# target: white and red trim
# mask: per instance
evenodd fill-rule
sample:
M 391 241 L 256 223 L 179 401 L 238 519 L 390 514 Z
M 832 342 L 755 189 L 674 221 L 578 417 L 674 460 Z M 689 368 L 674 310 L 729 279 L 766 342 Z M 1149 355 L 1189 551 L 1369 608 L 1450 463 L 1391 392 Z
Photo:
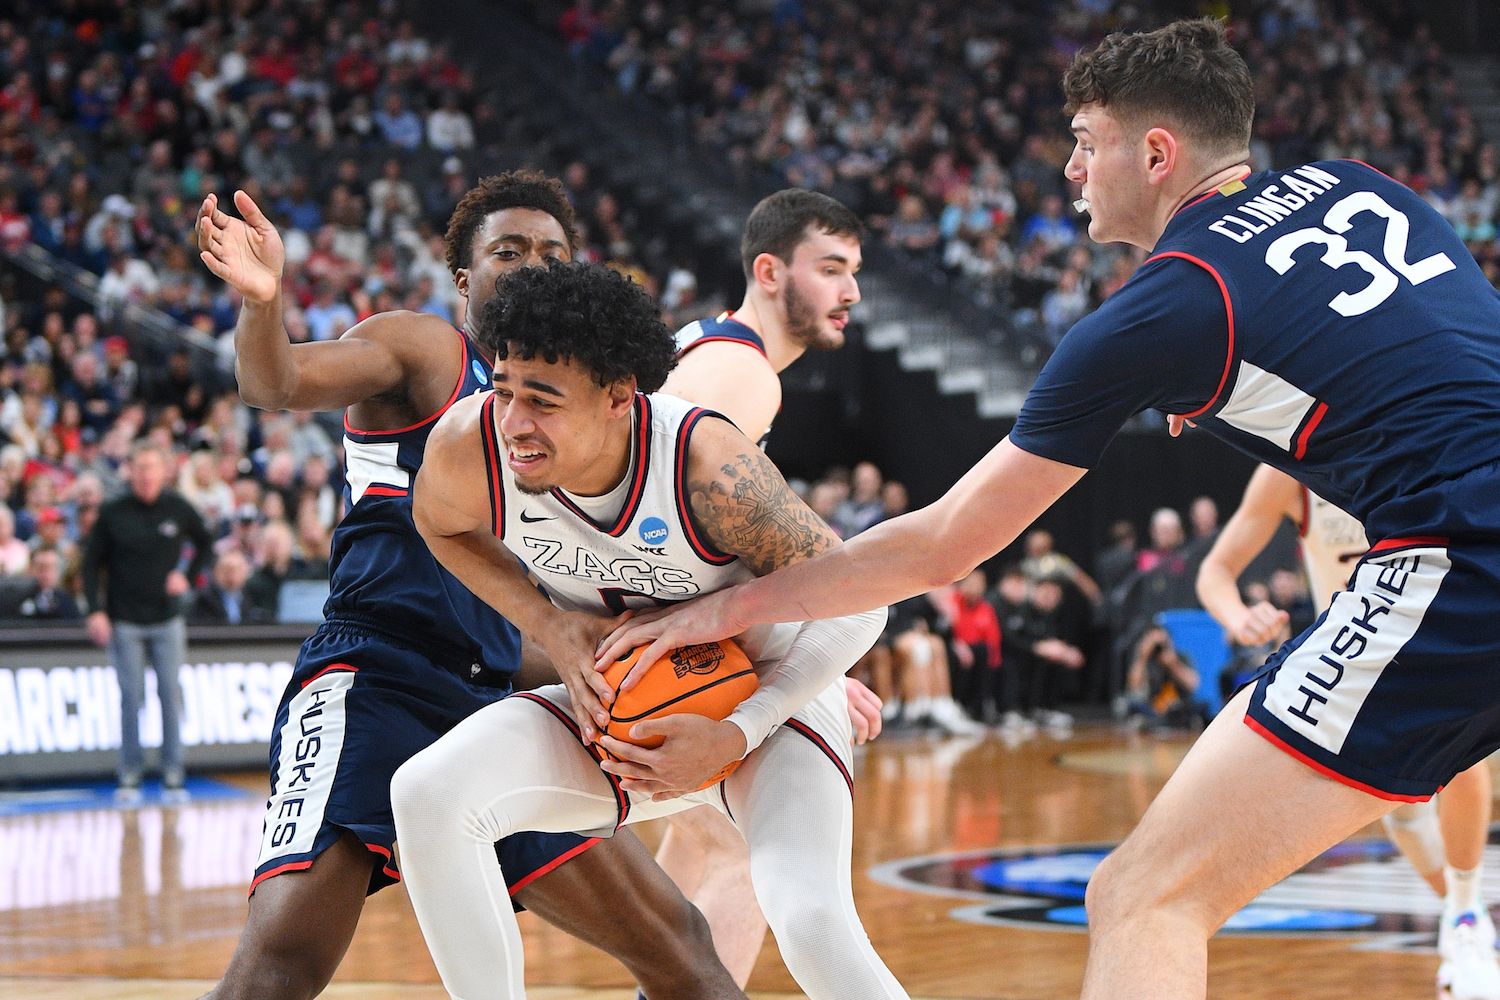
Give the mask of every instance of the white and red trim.
M 854 789 L 854 785 L 852 775 L 843 761 L 822 736 L 803 722 L 794 718 L 786 720 L 786 726 L 809 740 L 829 758 L 834 764 L 843 778 L 852 797 Z
M 596 530 L 614 537 L 619 537 L 634 519 L 645 491 L 650 458 L 651 426 L 651 403 L 645 394 L 637 393 L 635 399 L 636 439 L 634 443 L 636 457 L 633 480 L 626 500 L 617 519 L 609 526 L 600 524 L 572 502 L 561 489 L 554 488 L 549 494 L 564 507 Z
M 481 431 L 492 519 L 492 531 L 496 538 L 503 540 L 505 535 L 504 504 L 504 486 L 501 470 L 501 449 L 494 414 L 496 406 L 494 393 L 490 392 L 481 406 Z
M 509 697 L 536 703 L 545 709 L 561 722 L 595 760 L 602 762 L 605 758 L 604 752 L 595 745 L 584 741 L 579 726 L 566 710 L 544 697 L 528 692 L 519 692 Z M 601 770 L 610 783 L 616 797 L 618 814 L 616 828 L 625 825 L 631 808 L 629 796 L 621 786 L 619 777 Z
M 683 421 L 679 429 L 674 464 L 674 495 L 679 521 L 686 537 L 695 554 L 706 563 L 716 566 L 724 566 L 734 561 L 737 557 L 721 552 L 698 533 L 691 516 L 690 496 L 687 478 L 687 456 L 692 433 L 699 421 L 706 417 L 725 418 L 713 411 L 703 408 L 694 408 Z

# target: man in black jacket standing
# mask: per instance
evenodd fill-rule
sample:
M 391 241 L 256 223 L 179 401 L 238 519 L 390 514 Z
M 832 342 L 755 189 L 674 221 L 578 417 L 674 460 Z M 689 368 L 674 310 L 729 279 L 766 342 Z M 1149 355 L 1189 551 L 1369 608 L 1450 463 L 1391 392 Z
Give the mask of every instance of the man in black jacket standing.
M 93 642 L 109 647 L 121 694 L 121 736 L 118 798 L 128 802 L 139 801 L 144 760 L 139 737 L 139 713 L 144 697 L 144 651 L 156 673 L 162 720 L 162 766 L 165 795 L 169 800 L 185 798 L 183 760 L 179 731 L 182 698 L 178 675 L 185 656 L 185 631 L 181 597 L 190 590 L 190 583 L 212 560 L 212 539 L 194 508 L 178 494 L 163 488 L 172 470 L 171 457 L 155 443 L 142 440 L 132 448 L 128 475 L 130 492 L 103 505 L 89 538 L 83 568 L 84 589 L 90 612 L 86 623 Z

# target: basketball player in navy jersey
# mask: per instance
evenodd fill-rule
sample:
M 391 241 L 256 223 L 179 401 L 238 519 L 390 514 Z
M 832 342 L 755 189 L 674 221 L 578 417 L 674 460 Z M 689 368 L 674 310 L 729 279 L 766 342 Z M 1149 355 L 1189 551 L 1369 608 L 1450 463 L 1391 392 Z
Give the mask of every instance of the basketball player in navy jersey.
M 1404 803 L 1383 817 L 1387 834 L 1444 902 L 1439 924 L 1438 947 L 1441 963 L 1437 978 L 1440 995 L 1457 1000 L 1500 1000 L 1500 966 L 1495 949 L 1495 928 L 1480 892 L 1483 856 L 1488 837 L 1492 803 L 1491 775 L 1485 760 L 1455 775 L 1435 801 Z M 1247 607 L 1239 591 L 1237 579 L 1273 537 L 1285 517 L 1298 527 L 1301 553 L 1316 609 L 1325 610 L 1333 594 L 1346 588 L 1358 560 L 1369 549 L 1363 524 L 1278 470 L 1262 464 L 1251 477 L 1241 503 L 1218 536 L 1199 569 L 1196 585 L 1199 600 L 1235 642 L 1252 647 L 1278 640 L 1287 624 L 1288 614 L 1266 602 Z
M 513 274 L 479 315 L 475 332 L 497 351 L 493 393 L 461 401 L 438 423 L 416 489 L 414 519 L 439 561 L 527 634 L 573 629 L 601 635 L 613 628 L 622 610 L 684 599 L 802 560 L 839 540 L 790 489 L 756 444 L 722 416 L 660 391 L 673 361 L 673 341 L 645 290 L 602 265 L 558 265 Z M 613 692 L 595 672 L 585 685 L 550 685 L 486 707 L 401 767 L 391 789 L 411 899 L 446 989 L 465 1000 L 514 1000 L 524 994 L 523 953 L 514 915 L 502 899 L 506 861 L 487 847 L 517 830 L 602 831 L 709 803 L 730 819 L 748 844 L 754 888 L 790 972 L 811 1000 L 904 1000 L 906 994 L 874 951 L 855 911 L 851 885 L 852 763 L 844 674 L 876 640 L 886 618 L 884 610 L 757 630 L 740 641 L 760 676 L 760 686 L 722 721 L 685 713 L 634 725 L 634 739 L 662 735 L 662 747 L 650 751 L 600 734 Z M 642 760 L 673 769 L 643 783 Z M 601 764 L 596 742 L 620 759 Z M 738 760 L 739 768 L 715 783 L 710 778 Z
M 494 354 L 435 316 L 405 312 L 381 313 L 356 325 L 337 341 L 291 345 L 283 327 L 281 275 L 285 252 L 275 228 L 246 194 L 233 198 L 244 221 L 230 217 L 210 194 L 199 211 L 198 234 L 203 263 L 245 297 L 235 336 L 240 393 L 248 404 L 267 409 L 320 410 L 346 408 L 346 515 L 335 530 L 325 622 L 304 645 L 276 718 L 271 761 L 271 794 L 245 931 L 214 997 L 310 997 L 326 986 L 352 939 L 366 895 L 398 880 L 388 784 L 397 767 L 467 716 L 507 695 L 520 659 L 517 631 L 434 562 L 412 524 L 410 490 L 435 421 L 459 399 L 489 387 Z M 511 878 L 510 898 L 622 960 L 654 998 L 744 997 L 714 956 L 708 926 L 631 835 L 600 844 L 597 838 L 524 833 L 494 845 Z M 529 171 L 486 178 L 456 207 L 447 235 L 447 257 L 458 291 L 467 298 L 466 325 L 494 294 L 497 278 L 519 269 L 572 258 L 573 212 L 558 182 Z
M 640 614 L 601 648 L 599 670 L 623 650 L 649 642 L 642 663 L 676 646 L 722 638 L 758 623 L 804 620 L 882 606 L 957 580 L 1008 543 L 1084 475 L 1128 416 L 1151 407 L 1170 414 L 1174 432 L 1188 421 L 1296 479 L 1363 522 L 1374 545 L 1313 627 L 1283 646 L 1208 727 L 1127 840 L 1094 873 L 1088 892 L 1090 943 L 1083 998 L 1198 998 L 1206 994 L 1207 940 L 1226 919 L 1271 885 L 1402 802 L 1424 800 L 1500 746 L 1500 299 L 1446 221 L 1413 192 L 1360 162 L 1332 161 L 1255 174 L 1247 164 L 1254 101 L 1251 75 L 1218 23 L 1201 19 L 1138 34 L 1116 34 L 1076 56 L 1063 81 L 1077 143 L 1065 173 L 1081 186 L 1092 239 L 1130 243 L 1153 253 L 1128 283 L 1069 331 L 1041 373 L 1010 435 L 934 505 L 878 525 L 819 557 L 676 608 Z

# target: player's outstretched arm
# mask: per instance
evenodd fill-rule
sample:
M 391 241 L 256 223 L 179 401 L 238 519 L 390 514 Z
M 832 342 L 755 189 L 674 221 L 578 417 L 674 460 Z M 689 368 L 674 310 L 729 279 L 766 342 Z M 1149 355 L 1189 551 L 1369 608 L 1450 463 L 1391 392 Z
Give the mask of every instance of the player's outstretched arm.
M 609 684 L 593 669 L 594 652 L 600 639 L 618 623 L 616 619 L 559 610 L 532 584 L 522 564 L 492 532 L 488 488 L 479 430 L 484 394 L 459 401 L 441 418 L 430 434 L 412 494 L 414 523 L 436 559 L 466 587 L 511 622 L 551 659 L 569 692 L 575 717 L 590 743 L 609 716 L 602 706 L 614 697 Z
M 339 340 L 292 345 L 284 328 L 281 282 L 285 253 L 279 234 L 253 200 L 241 190 L 233 198 L 242 218 L 236 219 L 221 209 L 216 195 L 209 194 L 201 205 L 196 224 L 200 258 L 211 272 L 235 288 L 244 299 L 235 332 L 236 369 L 241 395 L 247 404 L 264 409 L 327 410 L 338 409 L 393 390 L 404 383 L 434 339 L 452 336 L 446 323 L 436 317 L 407 313 L 378 315 L 356 325 Z
M 649 661 L 676 646 L 734 636 L 754 624 L 825 618 L 879 608 L 957 581 L 1013 540 L 1087 471 L 1027 453 L 1006 440 L 1001 442 L 940 499 L 930 506 L 879 524 L 843 544 L 741 586 L 668 609 L 638 615 L 610 636 L 600 657 L 601 665 L 634 646 L 652 644 L 642 660 Z
M 1243 645 L 1259 645 L 1274 639 L 1288 620 L 1288 615 L 1265 602 L 1252 608 L 1243 603 L 1237 582 L 1240 575 L 1272 539 L 1284 516 L 1299 522 L 1301 517 L 1300 486 L 1290 476 L 1263 464 L 1253 474 L 1238 508 L 1225 525 L 1200 567 L 1196 582 L 1197 595 L 1204 607 L 1225 629 L 1234 641 Z

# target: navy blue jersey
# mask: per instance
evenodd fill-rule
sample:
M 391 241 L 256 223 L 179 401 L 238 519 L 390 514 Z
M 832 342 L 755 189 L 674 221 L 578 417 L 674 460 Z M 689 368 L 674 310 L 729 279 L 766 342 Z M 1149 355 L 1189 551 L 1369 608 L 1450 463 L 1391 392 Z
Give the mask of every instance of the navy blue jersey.
M 1126 417 L 1148 407 L 1186 416 L 1227 442 L 1286 473 L 1364 522 L 1372 540 L 1414 536 L 1494 538 L 1500 532 L 1500 300 L 1448 223 L 1414 192 L 1362 163 L 1337 161 L 1257 174 L 1229 184 L 1185 206 L 1169 223 L 1152 256 L 1122 289 L 1069 331 L 1041 374 L 1010 437 L 1028 452 L 1080 467 L 1091 466 Z
M 440 416 L 459 399 L 490 387 L 491 366 L 462 333 L 455 331 L 459 344 L 434 344 L 434 350 L 462 349 L 464 357 L 463 373 L 447 404 L 424 421 L 393 431 L 359 431 L 345 419 L 345 516 L 333 533 L 330 568 L 331 590 L 324 614 L 355 613 L 378 616 L 382 626 L 419 638 L 430 636 L 470 652 L 488 668 L 513 673 L 518 664 L 520 642 L 517 630 L 439 565 L 414 527 L 410 490 L 421 463 L 428 435 Z

